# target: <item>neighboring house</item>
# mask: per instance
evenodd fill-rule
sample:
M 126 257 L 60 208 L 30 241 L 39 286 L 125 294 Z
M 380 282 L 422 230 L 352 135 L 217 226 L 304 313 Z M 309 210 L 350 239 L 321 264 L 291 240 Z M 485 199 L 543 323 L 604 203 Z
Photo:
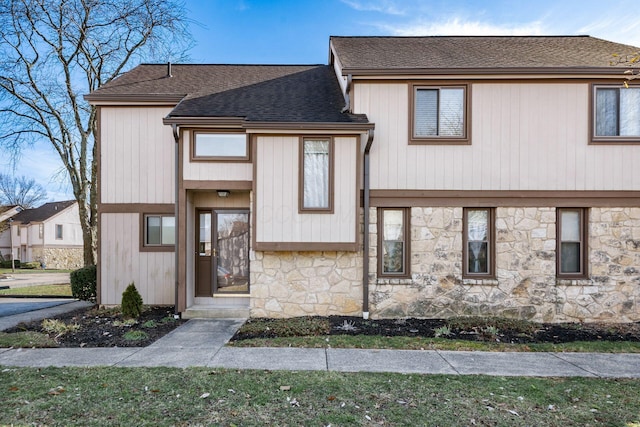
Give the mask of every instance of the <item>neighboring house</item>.
M 329 65 L 289 66 L 261 65 L 141 65 L 85 97 L 99 109 L 99 303 L 117 305 L 127 284 L 134 281 L 147 304 L 175 304 L 185 317 L 220 315 L 233 308 L 260 318 L 334 314 L 381 317 L 447 317 L 457 315 L 505 316 L 543 321 L 640 321 L 640 94 L 640 86 L 623 89 L 624 66 L 610 66 L 612 55 L 634 52 L 638 49 L 585 36 L 561 37 L 331 37 Z
M 38 262 L 47 269 L 75 269 L 83 266 L 83 241 L 81 227 L 79 220 L 78 206 L 76 201 L 48 202 L 37 208 L 23 210 L 14 216 L 12 226 L 14 253 L 14 257 L 23 263 L 30 262 Z
M 19 205 L 11 205 L 7 206 L 0 206 L 0 260 L 11 260 L 11 246 L 10 223 L 10 219 L 21 211 L 23 210 Z

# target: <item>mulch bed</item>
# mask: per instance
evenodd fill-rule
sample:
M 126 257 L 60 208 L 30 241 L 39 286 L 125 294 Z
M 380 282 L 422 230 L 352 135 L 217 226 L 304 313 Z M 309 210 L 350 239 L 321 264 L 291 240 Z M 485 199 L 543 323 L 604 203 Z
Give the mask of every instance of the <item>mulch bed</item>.
M 68 324 L 76 324 L 80 326 L 78 330 L 69 332 L 57 338 L 56 341 L 60 347 L 146 347 L 187 321 L 173 318 L 174 307 L 162 306 L 147 307 L 133 325 L 127 325 L 122 315 L 114 310 L 80 309 L 54 318 Z M 4 332 L 32 331 L 46 333 L 42 326 L 42 320 L 37 322 L 23 323 Z M 131 331 L 142 331 L 148 336 L 144 339 L 138 340 L 125 340 L 125 334 Z M 53 338 L 53 334 L 49 334 Z
M 506 343 L 558 343 L 578 341 L 640 341 L 640 322 L 616 324 L 588 323 L 574 323 L 542 324 L 506 319 L 482 318 L 430 319 L 392 319 L 366 320 L 359 317 L 330 316 L 322 319 L 328 319 L 330 327 L 328 335 L 367 335 L 390 336 L 434 337 L 439 328 L 448 326 L 450 333 L 439 337 L 461 340 L 478 341 L 496 341 Z M 276 328 L 262 329 L 254 328 L 253 332 L 248 333 L 238 332 L 231 341 L 255 338 L 274 338 L 278 336 Z M 262 318 L 254 321 L 264 321 Z

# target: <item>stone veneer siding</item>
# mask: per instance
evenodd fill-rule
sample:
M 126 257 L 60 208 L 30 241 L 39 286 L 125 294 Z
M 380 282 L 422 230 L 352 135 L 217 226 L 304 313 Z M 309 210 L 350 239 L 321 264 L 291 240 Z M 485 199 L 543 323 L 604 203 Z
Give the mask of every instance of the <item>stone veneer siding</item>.
M 411 279 L 378 279 L 375 273 L 377 262 L 377 217 L 375 207 L 370 210 L 370 266 L 370 310 L 372 318 L 417 317 L 445 318 L 455 316 L 502 316 L 548 322 L 579 321 L 607 321 L 624 322 L 640 320 L 640 208 L 589 208 L 588 266 L 590 278 L 582 280 L 557 280 L 556 275 L 556 211 L 554 207 L 531 208 L 496 208 L 496 279 L 484 280 L 462 279 L 462 208 L 411 208 Z
M 83 260 L 83 248 L 44 248 L 41 247 L 32 249 L 32 257 L 33 261 L 44 263 L 45 267 L 48 269 L 75 269 L 80 268 L 84 265 Z
M 250 274 L 251 281 L 250 290 L 251 302 L 250 311 L 252 317 L 267 317 L 276 318 L 318 315 L 362 315 L 362 254 L 354 252 L 252 252 L 250 256 L 251 261 Z

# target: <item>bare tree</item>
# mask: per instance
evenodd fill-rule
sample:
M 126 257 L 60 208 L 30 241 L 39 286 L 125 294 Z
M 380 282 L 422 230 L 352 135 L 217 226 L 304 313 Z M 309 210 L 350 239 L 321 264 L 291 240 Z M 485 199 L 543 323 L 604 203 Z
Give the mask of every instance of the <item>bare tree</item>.
M 614 66 L 622 64 L 627 66 L 636 68 L 630 68 L 624 71 L 626 81 L 623 82 L 625 87 L 629 88 L 628 82 L 636 79 L 640 77 L 640 69 L 637 68 L 640 63 L 640 52 L 636 52 L 634 53 L 625 55 L 615 54 L 612 55 L 614 59 L 610 61 L 610 65 Z
M 0 203 L 7 205 L 17 205 L 25 209 L 36 207 L 47 199 L 47 193 L 44 187 L 37 183 L 34 179 L 30 179 L 24 176 L 20 177 L 13 177 L 7 174 L 0 173 Z
M 50 143 L 59 155 L 70 181 L 74 196 L 78 202 L 84 241 L 84 264 L 94 264 L 96 258 L 97 204 L 96 147 L 93 143 L 96 137 L 96 109 L 83 101 L 82 96 L 110 81 L 144 58 L 155 60 L 181 60 L 191 41 L 184 12 L 184 4 L 179 0 L 12 0 L 0 2 L 0 124 L 0 142 L 15 156 L 23 146 L 36 140 L 44 140 Z

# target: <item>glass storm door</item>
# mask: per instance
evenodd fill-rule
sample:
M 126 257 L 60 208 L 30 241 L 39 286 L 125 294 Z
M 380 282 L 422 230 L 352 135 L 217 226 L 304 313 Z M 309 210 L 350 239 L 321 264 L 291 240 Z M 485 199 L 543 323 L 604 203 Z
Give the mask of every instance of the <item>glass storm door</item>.
M 249 212 L 245 210 L 197 210 L 196 237 L 197 244 L 196 253 L 196 297 L 209 297 L 217 293 L 249 293 Z
M 249 293 L 249 212 L 245 210 L 214 210 L 213 242 L 215 242 L 213 251 L 214 293 Z

